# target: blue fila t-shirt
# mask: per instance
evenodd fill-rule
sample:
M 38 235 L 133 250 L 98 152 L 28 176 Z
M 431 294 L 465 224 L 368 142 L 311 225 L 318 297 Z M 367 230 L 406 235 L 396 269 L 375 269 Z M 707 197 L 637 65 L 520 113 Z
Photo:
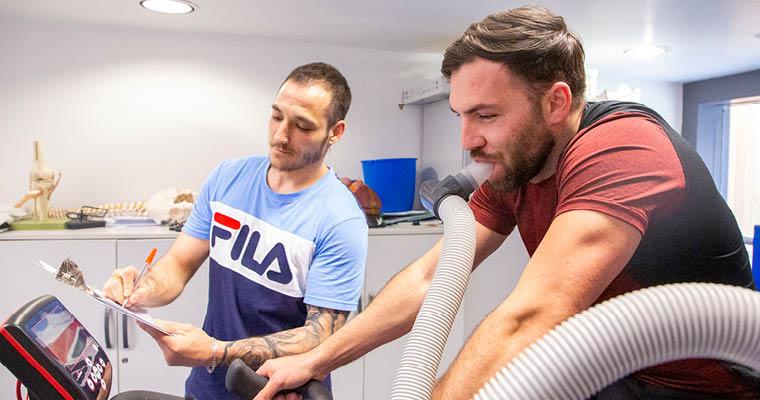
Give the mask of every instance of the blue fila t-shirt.
M 356 310 L 362 284 L 366 258 L 368 229 L 363 212 L 353 196 L 331 169 L 315 183 L 301 192 L 286 194 L 274 193 L 265 181 L 270 159 L 266 157 L 246 157 L 223 162 L 212 173 L 202 187 L 191 215 L 183 229 L 184 234 L 209 241 L 209 300 L 203 328 L 210 336 L 227 341 L 265 335 L 303 326 L 306 318 L 306 304 L 345 311 Z M 186 393 L 197 399 L 233 399 L 224 387 L 225 368 L 217 368 L 211 375 L 203 368 L 194 368 L 186 383 Z

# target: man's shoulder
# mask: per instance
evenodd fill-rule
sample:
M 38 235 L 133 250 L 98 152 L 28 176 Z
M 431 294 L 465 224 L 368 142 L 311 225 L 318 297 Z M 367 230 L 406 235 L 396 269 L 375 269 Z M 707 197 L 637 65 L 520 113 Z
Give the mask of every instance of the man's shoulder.
M 242 172 L 246 172 L 246 175 L 250 177 L 248 173 L 261 168 L 267 163 L 267 157 L 263 156 L 245 156 L 226 160 L 219 163 L 215 169 L 214 175 L 217 180 L 220 179 L 227 181 L 238 175 Z
M 353 218 L 364 220 L 364 213 L 356 199 L 347 186 L 330 170 L 330 175 L 329 180 L 319 195 L 313 197 L 311 200 L 314 206 L 318 207 L 328 220 L 332 220 L 338 223 Z
M 256 167 L 264 165 L 267 161 L 267 156 L 252 155 L 250 156 L 245 156 L 226 160 L 221 162 L 217 168 L 221 170 L 228 171 L 233 171 L 238 170 L 241 168 L 245 168 Z
M 631 146 L 640 146 L 649 144 L 653 142 L 665 144 L 670 143 L 666 130 L 656 119 L 649 115 L 636 111 L 618 111 L 602 117 L 591 125 L 580 130 L 568 144 L 566 152 L 575 150 L 584 149 L 590 151 L 598 149 L 604 154 L 609 154 L 614 148 L 627 148 Z
M 634 111 L 617 111 L 609 114 L 599 119 L 589 126 L 582 128 L 580 132 L 599 132 L 600 130 L 615 129 L 622 126 L 629 127 L 634 126 L 640 129 L 654 129 L 661 132 L 665 130 L 658 120 L 652 116 L 640 111 L 632 110 Z

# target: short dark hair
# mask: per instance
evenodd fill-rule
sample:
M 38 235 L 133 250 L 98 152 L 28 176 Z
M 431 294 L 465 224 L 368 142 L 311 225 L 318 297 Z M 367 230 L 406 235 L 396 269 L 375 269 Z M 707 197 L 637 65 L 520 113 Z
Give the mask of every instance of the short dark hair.
M 471 24 L 461 37 L 452 43 L 446 50 L 442 64 L 441 72 L 448 80 L 457 69 L 479 57 L 504 64 L 511 71 L 530 85 L 534 97 L 556 82 L 561 81 L 567 83 L 573 95 L 573 108 L 582 104 L 585 87 L 584 51 L 579 36 L 569 30 L 563 18 L 554 14 L 544 6 L 525 6 L 492 14 L 481 21 Z
M 283 82 L 283 85 L 289 81 L 301 84 L 308 84 L 316 82 L 322 85 L 327 91 L 331 93 L 331 102 L 327 114 L 328 128 L 332 126 L 339 121 L 345 119 L 350 106 L 352 97 L 350 88 L 346 79 L 334 66 L 321 62 L 314 62 L 297 67 L 291 72 Z

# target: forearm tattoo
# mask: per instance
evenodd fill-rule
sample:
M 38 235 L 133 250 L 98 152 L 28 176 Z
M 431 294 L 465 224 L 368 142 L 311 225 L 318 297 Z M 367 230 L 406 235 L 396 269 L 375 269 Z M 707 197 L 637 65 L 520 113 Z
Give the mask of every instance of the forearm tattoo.
M 251 367 L 256 369 L 268 359 L 302 353 L 311 350 L 343 326 L 347 319 L 349 312 L 307 305 L 307 316 L 304 326 L 260 337 L 253 337 L 231 342 L 226 345 L 221 361 L 224 365 L 228 364 L 236 358 L 240 358 Z

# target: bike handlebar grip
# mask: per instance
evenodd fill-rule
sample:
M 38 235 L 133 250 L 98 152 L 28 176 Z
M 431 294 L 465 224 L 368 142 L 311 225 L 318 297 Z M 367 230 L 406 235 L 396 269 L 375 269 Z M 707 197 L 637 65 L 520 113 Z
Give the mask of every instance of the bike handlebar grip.
M 309 399 L 316 400 L 334 400 L 329 390 L 320 382 L 316 380 L 311 380 L 307 384 L 296 390 L 305 397 Z
M 236 359 L 229 366 L 225 379 L 225 386 L 229 392 L 233 393 L 245 399 L 253 399 L 264 387 L 269 380 L 265 377 L 257 374 L 247 365 L 241 359 Z M 331 393 L 320 381 L 312 380 L 295 390 L 297 392 L 303 396 L 312 400 L 333 400 Z
M 240 359 L 235 359 L 230 365 L 226 374 L 225 381 L 225 386 L 229 392 L 233 393 L 245 399 L 253 399 L 264 387 L 267 383 L 269 379 L 257 374 Z

